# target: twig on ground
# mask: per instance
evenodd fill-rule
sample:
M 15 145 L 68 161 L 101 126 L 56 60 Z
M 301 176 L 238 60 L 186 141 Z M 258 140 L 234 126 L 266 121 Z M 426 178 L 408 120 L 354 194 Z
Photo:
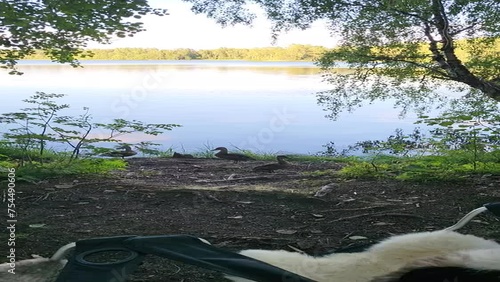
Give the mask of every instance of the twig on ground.
M 366 210 L 383 207 L 392 206 L 392 204 L 388 204 L 384 205 L 379 205 L 367 207 L 361 208 L 352 208 L 340 209 L 336 209 L 322 210 L 319 212 L 329 212 L 346 211 L 351 211 Z
M 424 217 L 412 214 L 398 213 L 385 213 L 378 215 L 374 215 L 375 217 L 384 216 L 394 216 L 405 217 L 409 217 L 421 219 L 425 219 Z
M 306 254 L 306 252 L 304 252 L 304 251 L 292 246 L 293 245 L 287 245 L 288 247 L 297 252 L 302 254 Z
M 224 182 L 237 181 L 256 180 L 267 180 L 272 179 L 271 177 L 263 176 L 253 176 L 249 177 L 234 178 L 228 179 L 216 179 L 218 180 L 205 179 L 195 180 L 196 183 L 213 183 Z
M 356 218 L 368 216 L 374 217 L 385 216 L 395 216 L 393 215 L 399 216 L 403 216 L 420 217 L 409 214 L 404 214 L 394 213 L 392 212 L 399 211 L 403 211 L 406 209 L 398 209 L 390 212 L 386 212 L 368 213 L 360 214 L 346 217 L 338 218 L 329 222 L 330 223 L 346 220 L 354 219 Z
M 43 196 L 41 196 L 36 199 L 35 198 L 35 202 L 42 200 L 42 201 L 46 200 L 49 196 L 51 194 L 55 193 L 55 191 L 50 191 L 52 192 L 48 192 Z
M 174 272 L 172 273 L 175 274 L 176 274 L 180 272 L 181 270 L 181 268 L 175 264 L 173 265 L 178 269 Z

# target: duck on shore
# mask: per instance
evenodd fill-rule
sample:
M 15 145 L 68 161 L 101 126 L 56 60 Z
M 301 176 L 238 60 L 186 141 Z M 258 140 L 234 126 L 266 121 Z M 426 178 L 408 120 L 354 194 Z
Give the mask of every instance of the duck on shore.
M 253 158 L 242 154 L 232 153 L 228 153 L 228 152 L 227 148 L 223 147 L 218 147 L 211 151 L 220 151 L 214 155 L 218 158 L 232 160 L 236 163 L 239 161 L 241 161 L 256 160 Z
M 283 169 L 289 166 L 285 159 L 289 158 L 288 157 L 283 155 L 279 155 L 275 158 L 277 158 L 278 163 L 275 163 L 258 166 L 253 168 L 253 171 L 263 171 L 271 173 L 275 171 L 276 170 Z
M 176 158 L 191 159 L 196 158 L 193 155 L 189 154 L 183 154 L 175 152 L 174 152 L 172 156 L 172 158 Z
M 112 157 L 121 157 L 123 160 L 125 157 L 129 157 L 137 154 L 137 152 L 132 150 L 132 148 L 128 145 L 123 145 L 119 147 L 116 148 L 122 150 L 116 150 L 101 154 L 101 156 Z

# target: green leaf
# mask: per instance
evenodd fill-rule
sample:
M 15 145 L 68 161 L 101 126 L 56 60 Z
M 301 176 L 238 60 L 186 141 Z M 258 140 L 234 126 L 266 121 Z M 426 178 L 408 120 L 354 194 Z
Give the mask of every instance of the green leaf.
M 446 121 L 448 122 L 443 122 L 439 123 L 440 126 L 444 126 L 445 127 L 450 126 L 454 124 L 454 122 L 450 121 Z

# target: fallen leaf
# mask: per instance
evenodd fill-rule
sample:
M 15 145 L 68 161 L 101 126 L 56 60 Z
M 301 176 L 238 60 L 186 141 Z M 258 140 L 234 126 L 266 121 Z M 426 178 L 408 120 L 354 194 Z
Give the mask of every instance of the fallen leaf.
M 29 227 L 32 228 L 42 228 L 46 226 L 46 224 L 30 224 Z
M 394 225 L 394 223 L 381 222 L 377 222 L 372 225 L 379 226 Z
M 336 185 L 335 183 L 331 183 L 321 187 L 319 191 L 316 192 L 314 196 L 317 197 L 322 197 L 333 191 L 332 190 L 336 187 Z
M 284 229 L 280 229 L 275 231 L 280 234 L 291 235 L 296 233 L 298 231 L 294 230 L 288 230 Z
M 369 238 L 362 236 L 352 236 L 347 238 L 350 238 L 348 239 L 355 240 L 364 240 Z
M 236 203 L 245 204 L 251 204 L 254 202 L 250 201 L 236 201 Z

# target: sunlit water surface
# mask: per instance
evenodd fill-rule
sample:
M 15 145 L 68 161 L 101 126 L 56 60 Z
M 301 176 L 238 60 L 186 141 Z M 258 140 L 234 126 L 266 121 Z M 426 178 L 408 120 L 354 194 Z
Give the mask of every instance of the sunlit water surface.
M 17 111 L 27 105 L 21 101 L 38 91 L 68 94 L 60 101 L 71 105 L 70 109 L 64 110 L 61 114 L 74 115 L 83 113 L 83 107 L 90 107 L 94 122 L 109 122 L 116 118 L 142 121 L 148 123 L 175 123 L 183 126 L 156 137 L 134 134 L 122 136 L 125 142 L 153 141 L 162 145 L 163 149 L 172 148 L 177 151 L 191 152 L 205 150 L 207 146 L 225 146 L 231 149 L 238 148 L 267 153 L 316 153 L 324 149 L 323 145 L 331 141 L 341 148 L 358 141 L 372 139 L 384 139 L 398 128 L 410 131 L 414 128 L 415 115 L 410 115 L 403 119 L 398 118 L 399 110 L 393 108 L 391 101 L 375 103 L 353 113 L 344 113 L 335 121 L 325 118 L 326 112 L 317 104 L 316 92 L 330 89 L 329 85 L 323 81 L 317 68 L 311 63 L 274 63 L 227 61 L 193 61 L 179 62 L 169 61 L 109 62 L 88 61 L 84 63 L 84 68 L 75 68 L 43 62 L 29 61 L 21 63 L 20 70 L 26 73 L 21 76 L 8 75 L 6 71 L 0 72 L 0 85 L 4 102 L 0 104 L 0 113 Z M 96 130 L 93 135 L 103 137 L 107 133 Z M 2 124 L 2 133 L 7 129 Z

